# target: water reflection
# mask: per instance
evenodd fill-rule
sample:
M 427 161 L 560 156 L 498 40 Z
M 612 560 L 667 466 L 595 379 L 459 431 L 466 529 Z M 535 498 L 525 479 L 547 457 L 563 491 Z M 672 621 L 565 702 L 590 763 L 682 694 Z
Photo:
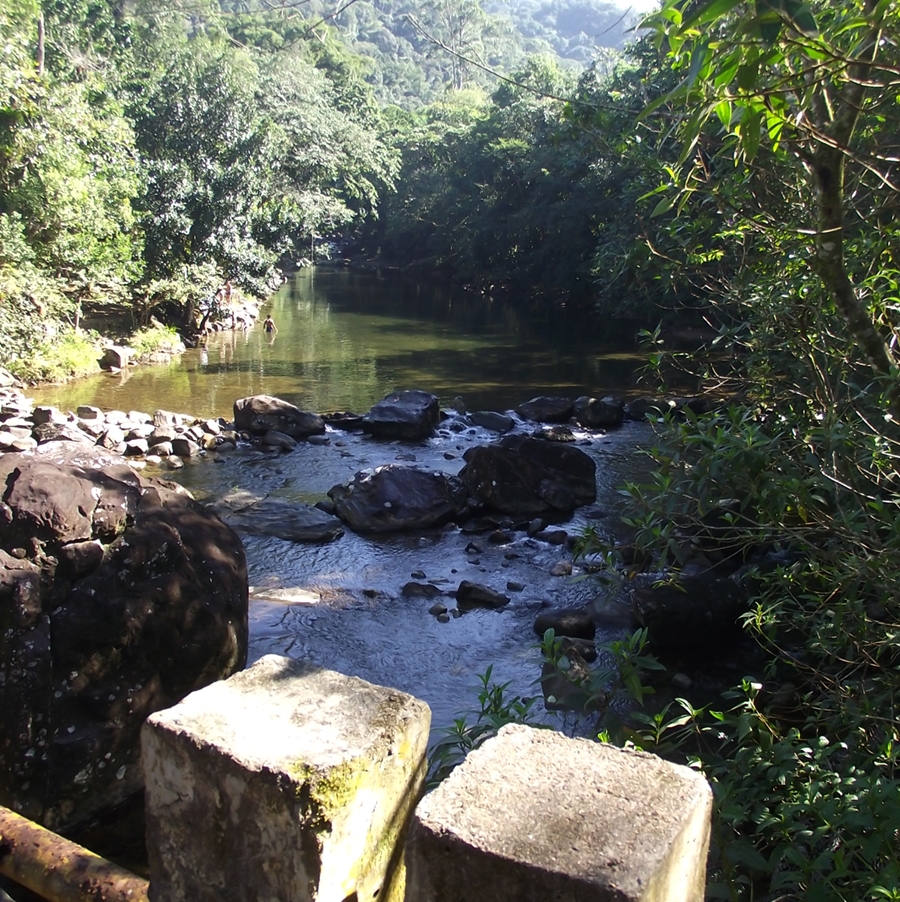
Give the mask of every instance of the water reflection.
M 72 385 L 34 390 L 35 400 L 70 410 L 86 402 L 106 408 L 153 410 L 158 408 L 230 417 L 234 399 L 258 393 L 274 394 L 313 411 L 364 410 L 393 389 L 414 387 L 434 392 L 445 402 L 461 394 L 471 408 L 507 409 L 540 393 L 603 394 L 633 387 L 635 370 L 643 362 L 635 344 L 636 325 L 611 320 L 590 322 L 581 311 L 545 305 L 520 307 L 436 285 L 410 281 L 398 275 L 381 276 L 338 269 L 303 269 L 284 285 L 267 306 L 280 330 L 268 336 L 260 325 L 211 335 L 205 346 L 188 352 L 169 365 L 127 369 L 119 375 L 104 374 Z

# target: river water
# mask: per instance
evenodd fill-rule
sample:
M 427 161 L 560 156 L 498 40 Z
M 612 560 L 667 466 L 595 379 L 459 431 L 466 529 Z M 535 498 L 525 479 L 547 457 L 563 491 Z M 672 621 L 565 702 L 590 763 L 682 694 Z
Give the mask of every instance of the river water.
M 391 276 L 318 268 L 297 273 L 266 305 L 280 330 L 272 339 L 258 324 L 248 331 L 218 333 L 171 365 L 139 368 L 34 393 L 35 400 L 67 409 L 90 403 L 106 409 L 171 410 L 231 418 L 233 400 L 255 394 L 274 394 L 310 411 L 364 411 L 394 389 L 418 388 L 435 393 L 445 405 L 461 395 L 468 409 L 507 410 L 539 394 L 578 396 L 633 392 L 642 357 L 635 344 L 636 326 L 624 323 L 587 324 L 583 314 L 561 306 L 522 310 L 505 303 Z M 513 531 L 508 542 L 495 543 L 466 529 L 453 528 L 373 538 L 350 533 L 327 545 L 298 545 L 272 538 L 244 537 L 251 584 L 251 662 L 268 653 L 285 654 L 410 692 L 429 702 L 437 730 L 476 705 L 479 677 L 489 665 L 511 695 L 539 696 L 540 656 L 531 624 L 543 608 L 597 603 L 603 596 L 593 579 L 550 575 L 554 565 L 572 558 L 567 550 Z M 433 439 L 418 443 L 378 442 L 356 433 L 329 430 L 327 445 L 300 444 L 293 453 L 281 454 L 246 447 L 162 475 L 179 480 L 203 501 L 240 489 L 281 499 L 314 503 L 360 469 L 399 460 L 456 474 L 466 448 L 493 440 L 497 435 L 448 420 Z M 561 527 L 573 534 L 588 526 L 611 535 L 620 498 L 616 486 L 642 466 L 634 449 L 648 438 L 645 426 L 628 424 L 608 435 L 580 433 L 577 440 L 598 464 L 598 501 Z M 512 600 L 503 610 L 473 610 L 442 624 L 429 610 L 436 600 L 455 608 L 451 593 L 464 578 L 507 592 Z M 404 594 L 407 582 L 429 584 L 444 594 L 435 599 Z
M 103 374 L 62 387 L 35 392 L 36 398 L 70 410 L 86 402 L 110 409 L 165 409 L 231 418 L 234 399 L 260 393 L 275 395 L 310 411 L 365 410 L 393 389 L 415 387 L 435 393 L 445 402 L 462 394 L 469 409 L 507 409 L 538 394 L 598 394 L 633 389 L 635 372 L 644 360 L 635 343 L 636 324 L 611 320 L 587 324 L 583 313 L 568 307 L 542 304 L 524 307 L 397 276 L 318 267 L 299 271 L 273 297 L 263 312 L 271 312 L 279 331 L 271 340 L 257 324 L 252 330 L 213 334 L 204 348 L 193 349 L 169 365 L 128 369 L 118 375 Z

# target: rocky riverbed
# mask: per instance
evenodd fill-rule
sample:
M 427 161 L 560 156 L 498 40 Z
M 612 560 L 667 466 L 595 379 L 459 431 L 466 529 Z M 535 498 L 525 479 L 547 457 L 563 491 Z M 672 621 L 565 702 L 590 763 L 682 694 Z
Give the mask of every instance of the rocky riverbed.
M 346 413 L 319 416 L 265 395 L 235 400 L 233 421 L 170 412 L 104 411 L 88 406 L 70 412 L 33 404 L 14 386 L 0 393 L 0 464 L 6 476 L 2 503 L 4 580 L 0 599 L 21 622 L 10 660 L 4 660 L 0 694 L 19 705 L 32 747 L 19 747 L 18 769 L 56 755 L 55 778 L 81 780 L 57 822 L 76 822 L 88 788 L 106 765 L 92 751 L 101 735 L 117 768 L 112 798 L 124 796 L 118 773 L 131 774 L 140 718 L 239 666 L 273 651 L 409 692 L 430 703 L 436 732 L 475 707 L 487 668 L 507 696 L 535 697 L 533 716 L 555 722 L 559 690 L 541 683 L 546 671 L 537 643 L 548 626 L 580 643 L 570 656 L 579 665 L 595 657 L 597 647 L 643 624 L 660 649 L 714 648 L 732 639 L 745 599 L 735 583 L 714 574 L 708 560 L 680 588 L 656 587 L 660 574 L 639 574 L 622 594 L 597 579 L 598 562 L 575 555 L 576 538 L 588 528 L 613 545 L 627 538 L 620 519 L 622 481 L 639 478 L 648 463 L 639 448 L 653 439 L 644 414 L 667 405 L 648 398 L 629 407 L 614 399 L 535 398 L 509 411 L 467 411 L 462 398 L 441 410 L 434 396 L 414 391 L 393 393 L 362 416 Z M 40 679 L 47 692 L 16 694 L 16 668 Z M 190 579 L 208 582 L 204 568 L 226 577 L 207 597 L 189 590 Z M 31 697 L 58 699 L 36 720 L 28 708 Z M 210 621 L 222 627 L 213 647 L 202 647 Z M 692 678 L 674 671 L 663 678 L 680 689 Z M 20 591 L 23 577 L 35 588 L 36 607 Z M 176 577 L 167 564 L 172 555 L 183 563 Z M 88 615 L 87 598 L 108 606 Z M 172 683 L 174 652 L 182 675 Z
M 87 406 L 72 412 L 34 406 L 16 389 L 8 388 L 0 401 L 0 449 L 31 452 L 50 443 L 103 447 L 145 474 L 175 479 L 216 511 L 242 535 L 251 586 L 250 662 L 269 652 L 285 653 L 418 694 L 433 706 L 437 728 L 474 703 L 479 674 L 493 663 L 496 678 L 521 695 L 533 695 L 540 668 L 533 623 L 542 610 L 586 606 L 612 626 L 628 622 L 627 609 L 599 612 L 603 595 L 572 556 L 573 538 L 588 525 L 613 536 L 619 500 L 615 486 L 642 466 L 635 447 L 650 437 L 646 425 L 624 419 L 620 402 L 613 413 L 617 428 L 585 427 L 570 419 L 573 411 L 523 405 L 519 412 L 465 412 L 462 402 L 437 414 L 432 428 L 419 438 L 384 438 L 362 431 L 362 420 L 344 415 L 315 421 L 296 437 L 268 428 L 251 435 L 246 424 L 169 412 L 103 411 Z M 457 478 L 473 450 L 496 442 L 501 435 L 539 438 L 556 449 L 579 449 L 595 464 L 590 478 L 596 499 L 564 510 L 538 503 L 540 509 L 509 514 L 485 508 L 426 526 L 394 532 L 353 529 L 337 520 L 327 493 L 384 464 Z M 496 605 L 459 604 L 458 593 L 464 582 L 498 594 Z M 552 425 L 528 417 L 556 419 Z

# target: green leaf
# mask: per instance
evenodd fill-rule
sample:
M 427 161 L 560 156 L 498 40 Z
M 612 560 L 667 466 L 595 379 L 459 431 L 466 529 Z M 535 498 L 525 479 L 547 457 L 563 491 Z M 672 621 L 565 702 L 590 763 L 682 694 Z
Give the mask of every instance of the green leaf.
M 657 217 L 671 210 L 675 202 L 675 197 L 670 195 L 661 199 L 656 205 L 651 213 L 651 218 Z
M 761 115 L 760 111 L 749 108 L 745 108 L 740 127 L 741 149 L 745 158 L 750 162 L 754 159 L 759 148 L 760 140 L 760 125 Z
M 776 43 L 780 35 L 783 25 L 777 5 L 778 0 L 756 0 L 756 15 L 755 25 L 764 44 L 770 47 Z
M 759 73 L 759 63 L 758 59 L 754 59 L 740 66 L 737 72 L 737 81 L 739 88 L 745 91 L 752 91 L 756 86 Z
M 818 36 L 819 30 L 814 16 L 808 5 L 800 0 L 783 0 L 786 14 L 797 30 L 808 37 Z
M 716 105 L 715 111 L 724 129 L 729 129 L 731 124 L 732 114 L 732 102 L 725 100 Z
M 684 84 L 687 92 L 691 90 L 706 66 L 709 50 L 708 44 L 703 42 L 696 45 L 691 54 L 691 62 L 688 74 Z
M 769 870 L 769 866 L 766 860 L 748 841 L 741 839 L 735 839 L 728 843 L 723 852 L 732 862 L 746 865 L 748 867 L 765 872 Z
M 682 31 L 697 25 L 703 25 L 722 17 L 736 7 L 741 0 L 713 0 L 697 10 L 685 20 L 682 26 Z

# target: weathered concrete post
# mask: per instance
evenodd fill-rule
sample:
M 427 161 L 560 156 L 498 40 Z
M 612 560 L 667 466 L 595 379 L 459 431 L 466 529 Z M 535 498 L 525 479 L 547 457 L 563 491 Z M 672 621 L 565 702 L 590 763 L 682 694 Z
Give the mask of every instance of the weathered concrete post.
M 268 655 L 246 671 L 194 693 L 174 707 L 150 716 L 143 730 L 142 751 L 147 803 L 147 840 L 151 874 L 150 898 L 155 902 L 347 902 L 381 902 L 402 898 L 402 852 L 409 819 L 421 792 L 430 719 L 428 705 L 409 695 L 282 657 Z
M 654 756 L 522 726 L 507 726 L 467 758 L 438 788 L 423 799 L 416 811 L 407 850 L 407 899 L 413 902 L 620 902 L 702 902 L 712 797 L 704 777 L 689 769 L 671 764 Z

